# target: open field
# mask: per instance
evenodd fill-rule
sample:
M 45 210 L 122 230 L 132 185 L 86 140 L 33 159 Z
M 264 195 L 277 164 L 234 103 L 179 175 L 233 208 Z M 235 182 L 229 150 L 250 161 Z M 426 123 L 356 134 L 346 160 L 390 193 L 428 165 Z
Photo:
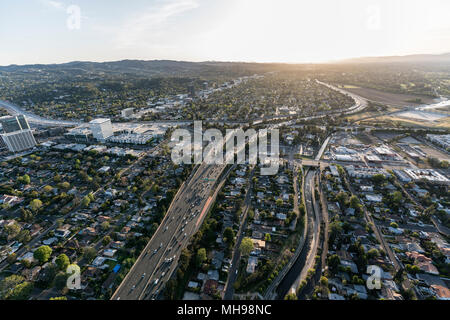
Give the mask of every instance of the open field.
M 380 91 L 374 89 L 350 86 L 348 88 L 344 85 L 345 88 L 350 92 L 354 93 L 371 101 L 389 105 L 394 106 L 408 106 L 417 105 L 425 103 L 426 104 L 433 103 L 434 101 L 432 98 L 424 96 L 420 96 L 404 94 L 398 94 Z M 421 99 L 422 103 L 418 103 L 412 102 L 417 99 Z
M 377 117 L 366 120 L 362 120 L 360 123 L 361 125 L 365 124 L 366 125 L 375 125 L 380 127 L 387 126 L 403 127 L 420 128 L 440 128 L 445 129 L 450 128 L 450 117 L 443 118 L 436 121 L 426 121 L 415 119 L 410 119 L 396 116 L 388 115 Z
M 397 113 L 392 116 L 395 116 L 410 119 L 414 119 L 424 121 L 437 121 L 444 118 L 448 117 L 447 115 L 435 112 L 429 112 L 416 110 L 412 110 L 410 111 L 406 111 Z
M 418 146 L 423 152 L 427 154 L 427 157 L 436 158 L 442 161 L 444 160 L 449 161 L 450 161 L 450 156 L 434 148 L 424 144 L 420 144 L 422 145 L 418 145 Z

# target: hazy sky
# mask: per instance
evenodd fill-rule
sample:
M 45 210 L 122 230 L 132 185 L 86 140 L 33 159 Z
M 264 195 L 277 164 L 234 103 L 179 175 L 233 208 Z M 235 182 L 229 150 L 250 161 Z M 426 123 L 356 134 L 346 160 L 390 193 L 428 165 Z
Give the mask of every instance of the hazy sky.
M 450 1 L 445 0 L 111 0 L 0 0 L 0 65 L 36 63 L 57 63 L 77 60 L 106 61 L 125 59 L 165 59 L 199 61 L 213 60 L 230 61 L 282 62 L 315 62 L 363 56 L 398 55 L 417 53 L 437 53 L 450 52 Z

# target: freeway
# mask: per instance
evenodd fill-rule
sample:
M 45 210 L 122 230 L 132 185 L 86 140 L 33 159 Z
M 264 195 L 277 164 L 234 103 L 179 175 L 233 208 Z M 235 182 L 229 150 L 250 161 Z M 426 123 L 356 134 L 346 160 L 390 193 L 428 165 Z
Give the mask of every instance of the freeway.
M 368 100 L 360 96 L 345 90 L 341 89 L 329 84 L 320 81 L 316 79 L 316 82 L 327 87 L 331 89 L 339 92 L 342 94 L 349 96 L 355 101 L 355 105 L 345 111 L 346 114 L 352 114 L 361 111 L 366 108 L 368 104 Z
M 217 193 L 223 185 L 226 177 L 234 166 L 232 166 L 224 176 L 222 174 L 227 164 L 208 164 L 204 162 L 193 172 L 191 176 L 180 188 L 173 200 L 163 220 L 155 233 L 125 278 L 114 293 L 111 299 L 116 300 L 132 300 L 157 299 L 165 284 L 170 278 L 177 266 L 177 262 L 183 248 L 187 247 L 190 240 L 200 227 L 210 207 L 214 202 Z M 230 132 L 224 139 L 224 145 L 233 136 Z M 205 159 L 215 150 L 211 149 L 209 154 L 205 155 Z
M 19 107 L 7 101 L 0 100 L 0 106 L 7 110 L 11 115 L 17 115 L 22 114 L 26 116 L 28 121 L 33 124 L 44 126 L 76 126 L 81 124 L 81 122 L 68 121 L 62 120 L 56 120 L 44 118 L 34 114 L 26 111 Z
M 161 292 L 164 284 L 170 277 L 175 268 L 182 249 L 187 246 L 190 239 L 199 228 L 212 201 L 211 193 L 226 165 L 212 165 L 202 164 L 182 186 L 174 199 L 163 220 L 152 238 L 144 249 L 134 265 L 112 297 L 113 300 L 133 300 L 156 299 Z

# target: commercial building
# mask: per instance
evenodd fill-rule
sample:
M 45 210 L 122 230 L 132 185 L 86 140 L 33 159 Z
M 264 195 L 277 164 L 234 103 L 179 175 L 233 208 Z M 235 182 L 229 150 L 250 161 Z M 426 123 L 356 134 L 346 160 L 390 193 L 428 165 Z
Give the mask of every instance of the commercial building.
M 1 117 L 0 120 L 4 133 L 11 133 L 23 130 L 31 129 L 26 118 L 24 115 L 19 115 L 17 116 L 9 116 Z
M 426 136 L 428 140 L 446 149 L 449 148 L 450 148 L 450 134 L 444 135 L 427 134 Z
M 110 142 L 125 144 L 137 144 L 142 145 L 146 144 L 153 139 L 153 135 L 149 134 L 139 134 L 137 133 L 133 134 L 129 133 L 131 134 L 122 134 L 108 138 L 107 141 Z
M 450 180 L 435 170 L 431 169 L 405 169 L 404 171 L 414 180 L 416 181 L 421 180 L 425 180 L 432 183 L 445 184 L 449 184 Z
M 121 116 L 124 118 L 128 118 L 132 116 L 134 111 L 134 109 L 132 108 L 126 108 L 121 111 Z
M 87 142 L 93 139 L 93 135 L 91 130 L 88 127 L 84 126 L 80 126 L 70 130 L 66 133 L 64 135 L 67 139 L 72 140 L 78 142 Z
M 4 133 L 0 135 L 0 139 L 3 141 L 3 145 L 11 152 L 20 152 L 25 150 L 30 149 L 36 146 L 36 142 L 27 120 L 24 115 L 18 115 L 20 116 L 4 117 L 0 118 L 0 122 L 2 126 Z
M 112 124 L 110 119 L 102 118 L 98 118 L 100 119 L 95 119 L 90 122 L 90 126 L 93 136 L 96 140 L 103 141 L 112 136 L 114 132 L 113 131 Z
M 388 176 L 388 174 L 386 170 L 385 169 L 368 167 L 362 167 L 346 166 L 345 168 L 347 171 L 350 177 L 355 178 L 370 178 L 376 175 L 381 174 Z

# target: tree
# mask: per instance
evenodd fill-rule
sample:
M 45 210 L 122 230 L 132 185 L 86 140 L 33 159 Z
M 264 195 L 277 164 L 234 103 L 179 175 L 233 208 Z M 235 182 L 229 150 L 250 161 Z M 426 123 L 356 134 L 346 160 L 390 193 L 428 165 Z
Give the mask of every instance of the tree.
M 55 262 L 59 269 L 63 271 L 65 271 L 70 263 L 70 261 L 66 254 L 61 254 L 56 258 Z
M 350 198 L 350 207 L 354 209 L 357 209 L 358 208 L 360 203 L 359 204 L 359 200 L 357 196 L 353 195 Z
M 62 290 L 67 284 L 68 274 L 65 272 L 61 271 L 56 275 L 54 279 L 53 284 L 56 289 Z
M 372 181 L 377 184 L 380 184 L 385 181 L 386 177 L 385 178 L 384 174 L 374 174 L 376 175 L 372 176 Z
M 16 275 L 12 275 L 7 277 L 0 281 L 0 298 L 5 299 L 7 299 L 11 292 L 17 285 L 21 283 L 25 280 L 24 277 Z
M 97 252 L 94 248 L 90 247 L 85 247 L 83 250 L 83 257 L 90 262 L 91 261 L 97 256 Z
M 271 240 L 271 235 L 268 233 L 266 233 L 265 236 L 265 240 L 266 242 L 270 242 Z
M 104 232 L 105 231 L 109 230 L 110 226 L 109 222 L 105 221 L 101 224 L 101 228 Z
M 88 207 L 91 201 L 92 200 L 88 197 L 90 196 L 85 196 L 82 201 L 82 206 L 86 208 Z
M 289 293 L 285 295 L 284 300 L 298 300 L 298 298 L 296 294 L 294 293 Z
M 48 193 L 52 192 L 53 188 L 54 187 L 49 186 L 51 185 L 46 185 L 46 187 L 45 185 L 43 189 L 44 193 L 50 194 Z
M 29 230 L 21 230 L 17 236 L 16 238 L 17 240 L 18 241 L 25 244 L 25 243 L 29 243 L 27 242 L 31 241 L 31 234 Z
M 328 280 L 325 276 L 321 276 L 320 281 L 321 285 L 326 286 L 324 287 L 328 287 Z
M 395 191 L 393 194 L 393 201 L 397 206 L 400 205 L 403 197 L 402 198 L 402 193 L 399 191 Z
M 31 211 L 27 209 L 21 208 L 22 218 L 24 221 L 29 223 L 33 221 L 33 215 Z
M 34 251 L 33 257 L 39 261 L 42 264 L 48 261 L 52 253 L 52 249 L 48 246 L 42 246 L 40 247 Z
M 242 240 L 239 250 L 243 256 L 247 256 L 252 252 L 254 248 L 253 243 L 251 239 L 247 237 L 244 237 Z
M 206 250 L 205 248 L 200 248 L 199 250 L 198 248 L 196 259 L 197 265 L 199 266 L 207 259 Z
M 341 208 L 343 208 L 347 202 L 348 200 L 348 194 L 345 192 L 341 191 L 336 195 L 336 199 L 338 202 Z
M 7 235 L 8 239 L 12 239 L 14 238 L 20 233 L 21 229 L 20 225 L 15 221 L 14 222 L 9 224 L 4 227 L 4 229 Z
M 48 300 L 55 301 L 59 300 L 66 301 L 67 299 L 67 297 L 63 296 L 59 296 L 61 297 L 53 297 Z
M 63 183 L 59 184 L 59 188 L 64 190 L 68 190 L 70 187 L 70 183 L 66 182 L 61 182 Z
M 34 286 L 31 282 L 23 282 L 19 284 L 12 290 L 12 291 L 8 297 L 8 299 L 15 300 L 27 300 L 29 297 L 32 291 Z
M 340 265 L 340 259 L 338 255 L 334 254 L 335 255 L 331 255 L 328 259 L 328 265 L 331 270 L 336 270 L 339 265 Z
M 380 255 L 379 251 L 375 248 L 370 249 L 367 253 L 368 257 L 371 259 L 378 257 Z
M 233 229 L 230 227 L 226 227 L 224 231 L 224 239 L 227 244 L 231 247 L 234 243 L 234 239 L 235 235 Z
M 40 210 L 42 206 L 43 205 L 41 200 L 39 199 L 33 199 L 30 203 L 30 207 L 34 213 L 35 212 L 36 212 Z
M 28 184 L 30 184 L 31 180 L 29 176 L 29 175 L 26 174 L 18 178 L 19 183 L 27 185 Z
M 102 241 L 102 244 L 105 246 L 109 244 L 112 240 L 110 236 L 105 236 Z

